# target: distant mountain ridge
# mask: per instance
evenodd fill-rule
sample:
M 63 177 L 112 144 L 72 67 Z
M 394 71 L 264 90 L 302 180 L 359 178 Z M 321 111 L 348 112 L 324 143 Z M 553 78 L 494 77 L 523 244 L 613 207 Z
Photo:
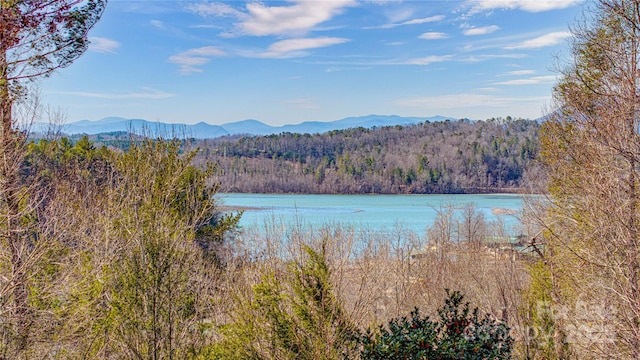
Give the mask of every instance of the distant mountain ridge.
M 154 122 L 142 119 L 128 119 L 116 117 L 108 117 L 97 121 L 83 120 L 62 125 L 62 132 L 69 135 L 82 134 L 93 135 L 103 133 L 126 131 L 126 132 L 158 134 L 166 136 L 191 137 L 201 139 L 243 134 L 250 135 L 264 135 L 279 134 L 284 132 L 297 133 L 323 133 L 334 130 L 341 130 L 360 127 L 369 128 L 376 127 L 415 124 L 428 121 L 432 122 L 448 120 L 455 120 L 455 118 L 443 116 L 421 117 L 405 117 L 394 115 L 366 115 L 368 116 L 351 117 L 329 122 L 312 121 L 275 127 L 253 119 L 249 119 L 220 125 L 214 125 L 203 122 L 195 124 L 174 124 L 159 122 Z M 31 130 L 35 132 L 46 132 L 50 124 L 35 123 Z

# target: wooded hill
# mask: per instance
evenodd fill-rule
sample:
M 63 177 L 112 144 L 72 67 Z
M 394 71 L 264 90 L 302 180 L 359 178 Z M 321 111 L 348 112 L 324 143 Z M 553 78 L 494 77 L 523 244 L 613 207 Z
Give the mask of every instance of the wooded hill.
M 194 160 L 200 163 L 211 162 L 216 165 L 216 176 L 227 192 L 301 193 L 472 193 L 518 191 L 530 185 L 533 161 L 538 151 L 537 137 L 540 124 L 536 121 L 506 117 L 474 122 L 466 119 L 456 121 L 428 122 L 407 126 L 392 126 L 368 129 L 364 128 L 331 131 L 323 134 L 304 134 L 284 133 L 276 135 L 243 137 L 227 137 L 198 141 L 197 145 L 202 150 Z

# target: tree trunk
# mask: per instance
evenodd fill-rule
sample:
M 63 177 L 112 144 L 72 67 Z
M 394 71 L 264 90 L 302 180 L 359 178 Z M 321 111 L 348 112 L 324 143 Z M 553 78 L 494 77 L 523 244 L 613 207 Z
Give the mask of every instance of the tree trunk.
M 14 127 L 12 112 L 13 99 L 11 95 L 8 81 L 6 52 L 0 51 L 0 118 L 2 122 L 0 138 L 0 196 L 6 217 L 3 236 L 9 247 L 11 262 L 12 308 L 10 313 L 13 318 L 15 328 L 14 332 L 17 350 L 24 350 L 27 342 L 29 318 L 28 292 L 24 260 L 27 253 L 26 234 L 20 223 L 20 196 L 19 191 L 20 187 L 19 174 L 22 157 L 20 134 Z

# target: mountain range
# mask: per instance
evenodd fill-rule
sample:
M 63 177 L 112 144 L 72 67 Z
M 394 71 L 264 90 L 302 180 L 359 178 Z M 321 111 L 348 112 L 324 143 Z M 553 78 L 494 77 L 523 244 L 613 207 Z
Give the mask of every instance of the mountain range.
M 442 116 L 422 117 L 404 117 L 393 115 L 366 115 L 368 116 L 351 117 L 329 122 L 321 122 L 317 121 L 279 126 L 273 126 L 251 119 L 219 125 L 214 125 L 203 122 L 192 124 L 175 124 L 159 122 L 154 122 L 142 119 L 128 119 L 117 117 L 108 117 L 97 121 L 83 120 L 63 125 L 61 131 L 67 135 L 84 134 L 90 135 L 114 132 L 130 132 L 142 134 L 157 134 L 165 136 L 191 137 L 200 139 L 221 137 L 231 135 L 264 135 L 277 134 L 285 132 L 296 133 L 322 133 L 334 130 L 340 130 L 359 127 L 370 128 L 377 127 L 414 124 L 427 121 L 432 122 L 448 120 L 455 120 L 455 118 Z M 50 126 L 44 123 L 34 123 L 31 131 L 44 133 Z

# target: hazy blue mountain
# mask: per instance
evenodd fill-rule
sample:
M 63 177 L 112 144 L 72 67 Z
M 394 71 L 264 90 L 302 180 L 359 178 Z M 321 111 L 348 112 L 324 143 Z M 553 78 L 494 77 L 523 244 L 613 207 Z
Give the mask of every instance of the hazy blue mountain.
M 393 115 L 370 115 L 358 117 L 351 117 L 329 122 L 314 121 L 276 127 L 265 124 L 257 120 L 251 119 L 224 124 L 219 126 L 202 122 L 195 124 L 173 124 L 158 122 L 154 122 L 142 119 L 127 119 L 116 117 L 110 117 L 95 121 L 83 120 L 67 124 L 62 127 L 62 132 L 68 134 L 95 134 L 120 131 L 131 131 L 136 133 L 158 135 L 169 137 L 176 136 L 180 137 L 213 138 L 228 135 L 244 134 L 251 135 L 263 135 L 276 134 L 284 132 L 299 133 L 323 133 L 328 131 L 359 127 L 369 128 L 376 127 L 414 124 L 427 121 L 442 121 L 455 118 L 441 116 L 425 117 L 404 117 Z M 37 123 L 31 129 L 36 132 L 41 132 L 48 129 L 48 125 Z
M 203 122 L 195 124 L 171 124 L 159 122 L 154 122 L 142 119 L 128 119 L 116 117 L 110 117 L 95 121 L 83 120 L 63 125 L 61 131 L 66 134 L 86 134 L 90 135 L 104 133 L 121 131 L 164 136 L 165 137 L 171 137 L 175 136 L 180 137 L 213 138 L 228 135 L 228 132 L 220 126 L 208 124 Z M 39 123 L 35 123 L 32 130 L 38 132 L 48 129 L 48 125 Z
M 186 137 L 203 138 L 212 138 L 224 136 L 229 134 L 227 130 L 220 126 L 214 125 L 209 124 L 204 122 L 200 122 L 194 125 L 180 125 L 185 127 L 186 133 L 185 132 Z
M 261 135 L 267 135 L 281 132 L 278 128 L 263 123 L 257 120 L 250 119 L 221 125 L 229 134 L 238 134 Z
M 295 125 L 286 125 L 279 128 L 280 132 L 305 133 L 321 133 L 333 130 L 340 130 L 359 127 L 369 128 L 376 127 L 402 125 L 414 124 L 427 121 L 443 121 L 447 119 L 455 119 L 450 117 L 437 116 L 431 117 L 404 117 L 393 115 L 367 115 L 369 116 L 350 117 L 335 121 L 329 122 L 305 122 Z

